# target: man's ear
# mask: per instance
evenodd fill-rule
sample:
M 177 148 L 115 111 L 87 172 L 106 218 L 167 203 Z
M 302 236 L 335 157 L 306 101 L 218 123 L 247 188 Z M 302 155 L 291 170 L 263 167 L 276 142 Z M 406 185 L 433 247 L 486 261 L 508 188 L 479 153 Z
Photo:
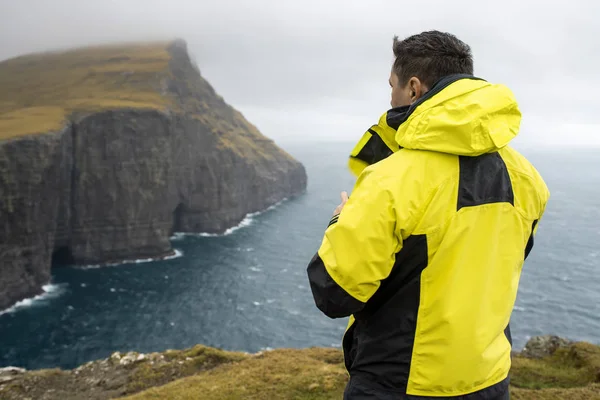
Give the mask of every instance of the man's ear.
M 411 99 L 411 104 L 414 103 L 424 95 L 427 91 L 427 89 L 423 83 L 416 77 L 411 77 L 408 83 L 410 99 Z

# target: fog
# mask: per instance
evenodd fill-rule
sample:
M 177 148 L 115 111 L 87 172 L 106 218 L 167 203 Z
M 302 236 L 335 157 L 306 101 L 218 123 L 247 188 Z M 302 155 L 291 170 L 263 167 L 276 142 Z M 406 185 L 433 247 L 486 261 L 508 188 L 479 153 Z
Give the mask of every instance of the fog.
M 519 142 L 522 146 L 600 146 L 600 26 L 596 22 L 600 15 L 600 2 L 577 0 L 565 2 L 503 1 L 491 6 L 479 1 L 426 1 L 422 2 L 388 1 L 259 1 L 227 0 L 218 1 L 80 0 L 0 0 L 0 60 L 32 52 L 111 42 L 184 38 L 203 75 L 228 102 L 238 109 L 266 135 L 280 141 L 320 140 L 333 141 L 354 141 L 389 108 L 390 89 L 387 81 L 393 57 L 391 48 L 393 35 L 404 37 L 430 29 L 449 31 L 470 45 L 474 54 L 476 75 L 492 82 L 506 84 L 514 91 L 524 116 Z

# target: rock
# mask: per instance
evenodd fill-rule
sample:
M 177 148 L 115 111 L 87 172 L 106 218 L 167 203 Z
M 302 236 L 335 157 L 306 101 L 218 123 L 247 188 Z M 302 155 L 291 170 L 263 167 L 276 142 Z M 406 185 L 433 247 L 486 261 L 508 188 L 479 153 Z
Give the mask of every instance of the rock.
M 119 363 L 122 357 L 120 353 L 118 352 L 114 352 L 110 357 L 110 361 L 114 364 Z
M 2 385 L 12 381 L 15 380 L 18 376 L 23 374 L 27 372 L 26 370 L 22 368 L 12 367 L 7 367 L 3 368 L 0 368 L 0 385 Z
M 133 363 L 137 360 L 137 356 L 135 353 L 131 352 L 128 353 L 120 359 L 119 364 L 125 366 L 129 365 Z
M 237 224 L 249 213 L 262 210 L 277 202 L 306 191 L 306 173 L 303 166 L 265 137 L 239 113 L 218 96 L 191 60 L 182 40 L 158 47 L 120 48 L 115 52 L 133 55 L 125 58 L 111 57 L 109 50 L 60 53 L 27 56 L 0 62 L 0 227 L 2 265 L 0 269 L 0 311 L 18 301 L 42 293 L 41 287 L 49 281 L 52 260 L 73 264 L 106 264 L 141 258 L 160 258 L 174 253 L 168 237 L 176 231 L 220 233 Z M 36 77 L 35 93 L 29 93 L 30 85 L 26 79 L 17 78 L 23 71 Z M 73 88 L 85 98 L 80 104 L 67 95 Z M 134 65 L 146 65 L 157 70 L 135 70 Z M 84 66 L 66 61 L 85 57 Z
M 27 372 L 27 370 L 22 368 L 14 367 L 10 366 L 8 367 L 0 368 L 0 376 L 11 376 L 23 374 Z
M 537 336 L 530 339 L 521 353 L 522 356 L 532 358 L 541 358 L 549 356 L 555 353 L 557 349 L 568 346 L 573 343 L 572 341 L 552 335 L 546 335 L 542 336 Z
M 101 380 L 97 378 L 88 378 L 87 380 L 86 378 L 86 383 L 90 386 L 97 386 L 100 382 Z
M 128 352 L 128 353 L 119 359 L 118 363 L 121 365 L 126 366 L 134 363 L 138 363 L 143 361 L 147 359 L 146 355 L 133 352 Z
M 15 380 L 17 378 L 14 376 L 0 376 L 0 385 L 2 385 L 11 381 Z
M 120 388 L 124 386 L 128 383 L 128 376 L 124 374 L 120 374 L 120 375 L 111 379 L 103 381 L 103 387 L 108 390 L 115 390 Z

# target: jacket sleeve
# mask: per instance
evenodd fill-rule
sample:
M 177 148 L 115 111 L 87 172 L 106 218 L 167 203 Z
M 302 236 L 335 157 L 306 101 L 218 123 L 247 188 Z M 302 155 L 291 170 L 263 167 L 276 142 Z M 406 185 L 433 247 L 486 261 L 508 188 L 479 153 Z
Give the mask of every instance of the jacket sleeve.
M 308 266 L 308 277 L 316 305 L 323 313 L 332 318 L 345 317 L 360 311 L 380 286 L 380 282 L 389 275 L 395 261 L 395 254 L 402 248 L 402 240 L 395 234 L 396 222 L 393 200 L 390 193 L 380 187 L 377 181 L 367 170 L 360 177 L 347 204 L 339 215 L 333 217 L 327 229 L 320 248 Z

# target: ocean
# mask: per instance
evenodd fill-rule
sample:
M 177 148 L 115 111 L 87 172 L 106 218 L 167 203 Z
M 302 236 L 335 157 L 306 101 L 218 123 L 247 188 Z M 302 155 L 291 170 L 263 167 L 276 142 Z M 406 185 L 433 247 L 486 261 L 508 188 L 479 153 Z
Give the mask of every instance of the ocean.
M 45 294 L 0 313 L 0 367 L 11 365 L 31 369 L 54 367 L 71 368 L 91 360 L 108 357 L 114 351 L 150 352 L 190 347 L 198 343 L 225 349 L 250 352 L 283 347 L 301 348 L 314 346 L 339 347 L 347 319 L 331 320 L 315 308 L 306 275 L 306 265 L 318 248 L 332 211 L 339 202 L 339 191 L 351 189 L 355 180 L 344 167 L 353 143 L 289 144 L 282 146 L 306 165 L 309 178 L 308 193 L 280 204 L 262 213 L 249 216 L 237 227 L 220 236 L 198 235 L 176 235 L 172 238 L 177 254 L 171 259 L 153 262 L 148 261 L 104 267 L 55 266 Z M 544 176 L 552 195 L 532 252 L 524 267 L 517 301 L 511 321 L 515 349 L 520 350 L 533 335 L 554 334 L 572 339 L 600 343 L 600 150 L 532 149 L 522 150 Z

